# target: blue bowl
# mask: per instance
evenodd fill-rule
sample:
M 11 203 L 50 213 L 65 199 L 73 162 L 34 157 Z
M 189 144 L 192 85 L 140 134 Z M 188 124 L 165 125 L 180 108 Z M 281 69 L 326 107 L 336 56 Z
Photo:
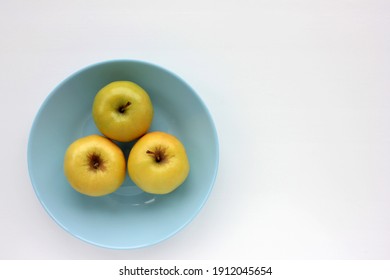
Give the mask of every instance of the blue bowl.
M 38 198 L 48 213 L 60 226 L 73 235 L 89 243 L 108 248 L 123 249 L 138 248 L 155 244 L 172 236 L 192 221 L 205 203 L 212 189 L 216 177 L 218 165 L 218 142 L 216 130 L 211 117 L 206 107 L 194 90 L 176 75 L 158 66 L 143 62 L 128 60 L 116 60 L 94 64 L 79 71 L 72 75 L 55 88 L 46 99 L 35 118 L 30 134 L 28 146 L 28 164 L 31 181 Z M 101 197 L 89 197 L 81 194 L 72 189 L 64 175 L 63 168 L 64 153 L 69 145 L 78 138 L 92 134 L 100 134 L 92 119 L 92 106 L 95 95 L 104 85 L 117 80 L 128 80 L 137 83 L 149 93 L 155 112 L 150 131 L 165 131 L 178 137 L 186 147 L 191 167 L 190 173 L 185 183 L 172 193 L 165 195 L 156 195 L 145 193 L 135 186 L 128 176 L 122 186 L 114 193 Z M 127 156 L 134 142 L 129 143 L 117 143 Z

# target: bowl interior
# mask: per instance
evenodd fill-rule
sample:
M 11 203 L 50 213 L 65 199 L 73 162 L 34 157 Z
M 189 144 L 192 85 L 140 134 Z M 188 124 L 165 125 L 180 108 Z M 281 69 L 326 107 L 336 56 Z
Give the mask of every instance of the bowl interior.
M 204 204 L 212 188 L 216 176 L 218 161 L 218 143 L 215 127 L 206 107 L 194 91 L 182 80 L 172 73 L 152 64 L 135 61 L 120 60 L 96 64 L 81 70 L 62 82 L 47 98 L 37 114 L 30 134 L 28 152 L 28 163 L 31 180 L 39 200 L 53 219 L 66 230 L 84 241 L 105 247 L 123 249 L 141 247 L 157 243 L 173 235 L 192 220 Z M 173 134 L 181 140 L 186 148 L 191 166 L 190 174 L 182 186 L 168 195 L 154 195 L 145 193 L 135 186 L 128 176 L 123 184 L 115 193 L 101 197 L 90 197 L 80 194 L 72 189 L 64 176 L 63 167 L 63 157 L 68 146 L 76 139 L 91 134 L 101 134 L 97 129 L 92 118 L 92 105 L 94 97 L 100 88 L 115 80 L 128 80 L 137 83 L 149 93 L 155 112 L 150 131 L 160 130 Z M 117 143 L 127 156 L 135 141 L 128 143 Z

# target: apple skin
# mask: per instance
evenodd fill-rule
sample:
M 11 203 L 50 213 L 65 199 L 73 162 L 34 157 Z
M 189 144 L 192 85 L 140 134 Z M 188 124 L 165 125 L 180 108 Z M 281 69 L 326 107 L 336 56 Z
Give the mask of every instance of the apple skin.
M 128 81 L 116 81 L 110 83 L 102 88 L 96 95 L 94 99 L 92 111 L 93 118 L 96 125 L 100 132 L 108 138 L 122 142 L 129 142 L 141 136 L 147 132 L 150 127 L 154 113 L 152 103 L 148 94 L 145 90 L 135 83 Z
M 181 142 L 173 135 L 163 132 L 151 132 L 146 134 L 137 141 L 131 150 L 128 159 L 128 172 L 130 177 L 137 186 L 146 192 L 156 194 L 166 194 L 172 192 L 182 184 L 189 174 L 190 166 L 185 148 Z M 160 157 L 158 162 L 156 155 Z
M 126 159 L 121 149 L 114 143 L 110 140 L 100 135 L 90 135 L 78 139 L 71 144 L 66 151 L 64 159 L 64 173 L 71 186 L 77 191 L 88 196 L 101 196 L 109 194 L 115 191 L 120 187 L 124 180 L 126 175 Z

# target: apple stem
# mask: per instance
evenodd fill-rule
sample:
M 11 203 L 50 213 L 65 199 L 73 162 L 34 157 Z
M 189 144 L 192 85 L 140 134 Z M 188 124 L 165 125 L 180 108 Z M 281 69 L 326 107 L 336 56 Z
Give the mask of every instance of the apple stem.
M 161 160 L 161 155 L 160 157 L 159 153 L 156 153 L 149 150 L 147 150 L 146 153 L 149 154 L 153 155 L 156 161 L 156 162 L 160 162 Z
M 99 154 L 93 153 L 89 154 L 88 155 L 89 165 L 90 169 L 95 171 L 99 170 L 103 170 L 105 169 L 105 165 L 104 162 Z
M 124 113 L 127 108 L 131 105 L 131 102 L 129 101 L 124 105 L 120 106 L 118 110 L 119 110 L 120 113 Z

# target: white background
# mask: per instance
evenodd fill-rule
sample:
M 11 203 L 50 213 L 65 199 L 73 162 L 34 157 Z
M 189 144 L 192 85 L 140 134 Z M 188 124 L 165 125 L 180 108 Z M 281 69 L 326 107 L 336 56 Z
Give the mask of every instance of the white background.
M 370 0 L 287 1 L 204 1 L 162 1 L 98 0 L 92 1 L 0 0 L 0 77 L 1 111 L 0 169 L 2 182 L 0 186 L 0 259 L 390 259 L 390 15 L 390 2 Z M 220 141 L 220 168 L 214 189 L 204 208 L 192 223 L 172 238 L 155 246 L 141 249 L 119 251 L 100 248 L 83 242 L 65 232 L 46 213 L 36 197 L 28 177 L 27 158 L 28 136 L 34 117 L 43 101 L 54 87 L 73 72 L 93 63 L 116 58 L 144 60 L 160 65 L 178 74 L 196 90 L 207 105 L 215 121 Z

